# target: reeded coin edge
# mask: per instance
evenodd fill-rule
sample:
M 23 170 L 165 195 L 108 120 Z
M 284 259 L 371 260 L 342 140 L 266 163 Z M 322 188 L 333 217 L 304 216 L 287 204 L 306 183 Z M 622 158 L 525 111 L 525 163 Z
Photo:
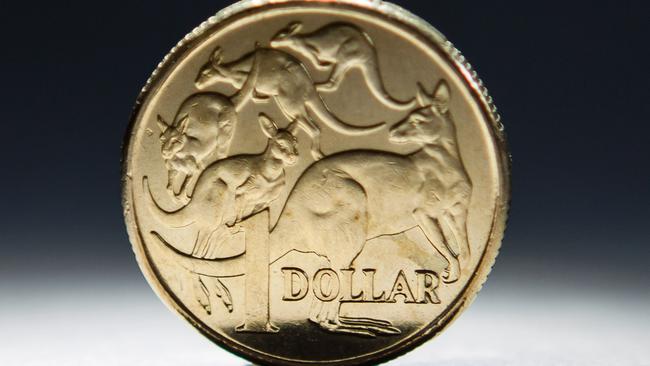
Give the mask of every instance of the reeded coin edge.
M 181 316 L 206 337 L 226 349 L 242 357 L 264 364 L 297 365 L 319 364 L 340 365 L 368 365 L 386 362 L 400 356 L 437 335 L 453 322 L 472 302 L 482 287 L 495 262 L 505 230 L 510 199 L 510 177 L 511 159 L 508 153 L 504 127 L 491 97 L 477 73 L 462 54 L 436 29 L 421 18 L 394 4 L 373 0 L 339 0 L 335 3 L 324 0 L 244 0 L 225 8 L 201 24 L 189 33 L 163 58 L 145 84 L 136 101 L 124 139 L 122 150 L 122 204 L 128 233 L 139 266 L 145 277 L 158 296 L 169 308 Z M 141 238 L 133 204 L 133 184 L 129 167 L 129 157 L 134 148 L 134 131 L 140 111 L 150 96 L 167 77 L 177 63 L 183 59 L 193 47 L 199 44 L 215 30 L 265 8 L 298 7 L 302 5 L 332 7 L 360 12 L 380 17 L 393 24 L 409 30 L 445 58 L 452 70 L 467 83 L 470 93 L 483 112 L 485 120 L 491 123 L 490 132 L 496 151 L 500 183 L 500 190 L 494 208 L 494 217 L 487 245 L 477 269 L 457 298 L 440 317 L 419 332 L 406 339 L 373 354 L 360 355 L 352 358 L 326 362 L 317 362 L 289 360 L 261 352 L 230 340 L 210 328 L 195 317 L 170 290 L 159 280 L 160 274 L 150 262 L 149 256 Z

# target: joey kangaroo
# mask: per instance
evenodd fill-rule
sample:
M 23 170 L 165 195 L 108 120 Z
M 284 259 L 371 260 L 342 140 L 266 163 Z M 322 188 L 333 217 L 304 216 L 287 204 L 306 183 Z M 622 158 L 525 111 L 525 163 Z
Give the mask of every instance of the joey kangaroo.
M 199 174 L 209 162 L 226 157 L 233 135 L 233 127 L 237 120 L 234 105 L 224 96 L 214 93 L 202 93 L 190 96 L 182 104 L 177 112 L 173 123 L 167 123 L 163 117 L 159 115 L 157 122 L 160 130 L 161 154 L 168 171 L 168 181 L 167 188 L 174 197 L 186 201 L 191 194 Z
M 309 112 L 314 113 L 324 123 L 337 132 L 349 135 L 365 134 L 375 132 L 383 128 L 384 123 L 365 127 L 352 126 L 340 120 L 332 114 L 316 90 L 312 79 L 302 63 L 292 56 L 282 51 L 265 48 L 259 48 L 235 61 L 228 63 L 222 63 L 222 51 L 218 46 L 214 51 L 209 61 L 201 70 L 196 81 L 197 87 L 202 88 L 212 82 L 223 82 L 231 84 L 240 91 L 232 99 L 237 109 L 249 98 L 258 101 L 266 101 L 272 99 L 277 102 L 280 109 L 287 118 L 297 123 L 312 139 L 311 152 L 315 160 L 322 159 L 323 155 L 320 149 L 320 129 Z
M 328 259 L 331 268 L 342 269 L 349 268 L 368 240 L 389 235 L 395 235 L 419 227 L 430 243 L 449 263 L 446 272 L 441 277 L 445 283 L 457 282 L 460 274 L 461 260 L 466 261 L 470 252 L 466 225 L 467 211 L 471 199 L 472 185 L 462 162 L 458 148 L 455 127 L 448 109 L 450 94 L 447 84 L 441 80 L 431 96 L 421 89 L 417 97 L 421 107 L 390 129 L 390 140 L 395 143 L 410 143 L 421 148 L 407 155 L 367 150 L 348 151 L 332 155 L 313 164 L 302 174 L 291 193 L 279 219 L 269 236 L 270 264 L 292 251 L 315 253 Z M 400 333 L 388 321 L 375 319 L 340 317 L 340 298 L 329 302 L 317 300 L 308 319 L 324 329 L 333 332 L 369 336 Z M 244 268 L 242 257 L 213 261 L 198 258 L 172 251 L 168 245 L 159 245 L 182 265 L 194 271 L 210 276 L 234 275 Z
M 331 68 L 331 73 L 328 81 L 317 86 L 318 90 L 324 92 L 333 91 L 337 89 L 348 71 L 354 68 L 359 68 L 363 74 L 371 92 L 383 103 L 392 109 L 403 110 L 410 110 L 416 105 L 415 100 L 404 102 L 399 101 L 389 95 L 386 91 L 379 70 L 378 56 L 372 40 L 369 35 L 354 25 L 343 23 L 331 23 L 313 32 L 305 34 L 299 34 L 303 26 L 299 21 L 290 24 L 275 35 L 270 43 L 273 48 L 286 48 L 299 54 L 307 59 L 319 69 Z
M 214 257 L 224 236 L 233 234 L 233 226 L 248 217 L 263 210 L 280 195 L 285 183 L 285 167 L 294 165 L 298 159 L 297 141 L 294 136 L 296 124 L 292 123 L 285 129 L 278 129 L 275 123 L 264 114 L 260 114 L 259 121 L 263 131 L 269 140 L 264 153 L 256 155 L 239 155 L 219 160 L 211 165 L 200 175 L 190 202 L 183 207 L 173 212 L 164 211 L 157 203 L 152 195 L 145 177 L 144 182 L 149 193 L 146 197 L 149 201 L 148 205 L 153 215 L 168 226 L 174 228 L 190 226 L 197 232 L 193 255 L 197 257 Z M 217 245 L 209 245 L 213 241 Z

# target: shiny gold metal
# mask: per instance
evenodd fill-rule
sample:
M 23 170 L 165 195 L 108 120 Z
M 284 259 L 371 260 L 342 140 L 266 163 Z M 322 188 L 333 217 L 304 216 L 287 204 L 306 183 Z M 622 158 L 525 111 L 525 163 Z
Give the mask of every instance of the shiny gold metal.
M 472 301 L 494 263 L 503 233 L 509 194 L 509 168 L 502 127 L 489 95 L 462 55 L 438 31 L 405 10 L 381 1 L 256 1 L 242 1 L 220 12 L 185 37 L 160 64 L 138 98 L 124 151 L 123 205 L 129 235 L 141 269 L 162 300 L 213 341 L 232 352 L 259 363 L 286 365 L 326 364 L 331 365 L 371 364 L 394 358 L 439 333 Z

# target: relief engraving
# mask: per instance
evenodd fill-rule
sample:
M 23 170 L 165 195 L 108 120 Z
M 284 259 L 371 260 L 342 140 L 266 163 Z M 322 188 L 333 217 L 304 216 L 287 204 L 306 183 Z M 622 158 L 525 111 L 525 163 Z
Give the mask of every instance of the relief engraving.
M 334 301 L 337 297 L 343 303 L 396 303 L 400 294 L 404 303 L 418 303 L 423 304 L 440 302 L 435 291 L 439 284 L 437 274 L 428 270 L 416 270 L 413 276 L 417 278 L 417 292 L 412 291 L 404 271 L 400 270 L 395 277 L 392 288 L 376 292 L 375 277 L 376 269 L 363 269 L 364 279 L 362 286 L 357 290 L 357 285 L 354 279 L 355 269 L 349 268 L 336 271 L 328 268 L 320 269 L 311 277 L 302 269 L 295 267 L 285 267 L 281 269 L 283 274 L 284 284 L 283 301 L 299 301 L 305 298 L 310 289 L 318 299 L 324 302 Z M 327 283 L 323 284 L 324 276 Z
M 200 70 L 195 85 L 201 89 L 216 83 L 228 83 L 240 90 L 229 98 L 206 93 L 190 97 L 181 107 L 173 124 L 169 125 L 160 119 L 162 152 L 169 174 L 168 191 L 175 197 L 186 191 L 187 202 L 173 212 L 164 210 L 151 192 L 146 175 L 142 179 L 147 207 L 157 226 L 151 232 L 151 245 L 160 253 L 198 277 L 195 286 L 196 299 L 207 312 L 211 312 L 207 280 L 213 281 L 217 294 L 231 313 L 235 301 L 221 279 L 244 275 L 246 286 L 244 299 L 245 319 L 237 331 L 275 333 L 282 324 L 273 325 L 269 302 L 269 266 L 293 252 L 312 253 L 323 258 L 327 265 L 310 274 L 297 266 L 281 268 L 285 288 L 279 296 L 288 303 L 301 301 L 313 293 L 313 300 L 308 320 L 328 332 L 370 337 L 401 334 L 401 330 L 388 320 L 365 317 L 342 316 L 341 306 L 348 303 L 409 304 L 439 304 L 438 287 L 458 282 L 463 264 L 471 255 L 467 231 L 467 214 L 473 186 L 460 157 L 454 122 L 450 111 L 451 89 L 445 80 L 440 80 L 430 94 L 421 84 L 412 102 L 399 102 L 387 94 L 381 80 L 374 45 L 366 33 L 352 25 L 333 23 L 309 34 L 300 35 L 300 23 L 292 23 L 273 38 L 270 46 L 289 48 L 321 66 L 333 68 L 330 80 L 317 88 L 304 65 L 296 58 L 283 51 L 260 47 L 233 62 L 223 63 L 221 49 L 217 47 L 206 65 Z M 360 67 L 369 86 L 387 108 L 408 109 L 403 118 L 388 129 L 387 144 L 415 146 L 415 152 L 406 154 L 355 148 L 323 157 L 319 145 L 320 124 L 328 126 L 340 135 L 351 136 L 380 130 L 384 126 L 358 127 L 340 121 L 324 103 L 318 91 L 336 90 L 349 69 Z M 413 229 L 421 230 L 433 254 L 438 253 L 447 263 L 442 273 L 420 267 L 413 272 L 398 268 L 391 269 L 392 283 L 383 287 L 376 284 L 377 269 L 352 267 L 368 241 L 405 233 Z M 226 156 L 237 111 L 248 98 L 256 102 L 275 102 L 289 122 L 288 127 L 281 128 L 265 114 L 259 113 L 259 126 L 268 139 L 263 154 Z M 284 172 L 306 157 L 299 156 L 296 133 L 299 127 L 310 136 L 313 161 L 300 175 L 294 186 L 287 184 Z M 168 240 L 175 231 L 187 232 L 194 242 L 191 254 L 178 250 L 179 245 Z M 238 255 L 222 256 L 222 249 L 243 231 L 246 251 Z M 268 206 L 288 191 L 288 195 L 276 224 L 269 223 Z M 207 156 L 216 152 L 219 158 L 206 167 Z M 197 183 L 188 183 L 195 176 Z
M 319 92 L 333 92 L 337 90 L 348 71 L 354 68 L 360 69 L 372 93 L 384 104 L 393 109 L 402 110 L 412 109 L 415 105 L 415 100 L 401 102 L 390 96 L 386 91 L 380 74 L 377 53 L 374 43 L 369 35 L 354 25 L 345 23 L 335 23 L 327 25 L 311 33 L 301 34 L 303 26 L 301 22 L 293 22 L 274 36 L 270 43 L 273 48 L 285 48 L 299 54 L 311 62 L 316 68 L 330 70 L 330 76 L 326 82 L 316 85 Z
M 216 258 L 220 247 L 230 235 L 238 233 L 239 229 L 235 224 L 267 208 L 270 203 L 278 197 L 285 184 L 285 167 L 295 164 L 298 156 L 297 141 L 292 132 L 295 128 L 295 123 L 290 124 L 287 129 L 278 129 L 277 125 L 264 114 L 259 114 L 259 124 L 268 138 L 267 147 L 261 155 L 239 155 L 220 160 L 209 166 L 200 176 L 190 202 L 184 206 L 174 211 L 166 211 L 158 204 L 150 190 L 146 176 L 144 181 L 150 213 L 169 228 L 185 228 L 196 233 L 192 255 L 198 258 Z
M 320 159 L 324 156 L 320 149 L 320 128 L 310 112 L 317 116 L 321 122 L 339 133 L 351 135 L 365 134 L 375 132 L 383 128 L 384 123 L 363 127 L 350 125 L 337 118 L 330 110 L 316 90 L 313 80 L 302 63 L 290 54 L 277 50 L 265 48 L 259 48 L 237 60 L 227 63 L 222 62 L 222 49 L 218 46 L 214 51 L 209 61 L 200 71 L 196 81 L 197 87 L 203 88 L 207 85 L 218 82 L 228 83 L 240 90 L 232 98 L 236 108 L 240 108 L 243 103 L 250 98 L 257 102 L 267 102 L 272 99 L 278 106 L 286 118 L 297 123 L 299 127 L 309 135 L 312 141 L 311 152 L 314 160 Z
M 168 171 L 168 179 L 167 188 L 173 196 L 182 200 L 189 198 L 198 177 L 210 161 L 225 158 L 233 135 L 234 124 L 238 123 L 234 106 L 226 96 L 215 93 L 199 93 L 191 96 L 184 101 L 177 112 L 173 123 L 168 123 L 162 116 L 158 115 L 157 122 L 160 130 L 161 154 Z

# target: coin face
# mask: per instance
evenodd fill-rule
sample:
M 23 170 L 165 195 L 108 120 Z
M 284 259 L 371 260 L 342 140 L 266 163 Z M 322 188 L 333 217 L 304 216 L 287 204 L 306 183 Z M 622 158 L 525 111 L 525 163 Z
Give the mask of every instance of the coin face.
M 166 57 L 147 84 L 137 102 L 124 151 L 123 200 L 128 232 L 141 269 L 158 295 L 202 333 L 228 350 L 258 363 L 288 365 L 325 364 L 337 365 L 370 364 L 396 357 L 439 333 L 470 303 L 486 278 L 500 246 L 509 195 L 508 160 L 501 126 L 486 89 L 457 50 L 435 29 L 399 7 L 377 1 L 321 1 L 248 1 L 231 6 L 193 31 Z

